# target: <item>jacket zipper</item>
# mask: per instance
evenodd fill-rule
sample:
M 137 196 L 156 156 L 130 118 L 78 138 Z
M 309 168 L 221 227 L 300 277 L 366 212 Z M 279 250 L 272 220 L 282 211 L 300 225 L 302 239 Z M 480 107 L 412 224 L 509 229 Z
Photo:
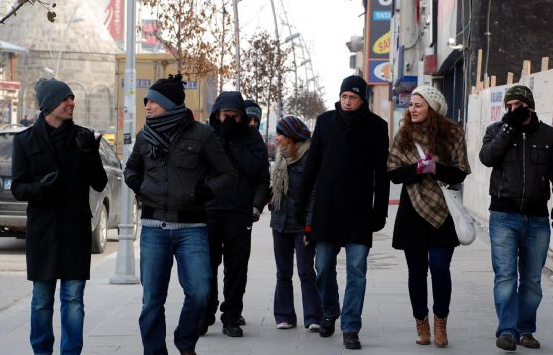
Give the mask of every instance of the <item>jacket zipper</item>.
M 167 217 L 168 207 L 168 182 L 169 178 L 168 167 L 165 167 L 166 160 L 167 156 L 162 156 L 161 160 L 162 166 L 164 169 L 166 173 L 165 183 L 164 196 L 164 219 L 165 221 Z
M 522 195 L 520 206 L 520 209 L 522 212 L 525 195 L 525 188 L 526 182 L 525 184 L 526 173 L 525 175 L 526 169 L 526 156 L 525 152 L 526 142 L 526 136 L 524 132 L 522 133 L 523 139 L 523 145 L 522 150 L 523 158 L 522 156 L 523 165 L 522 169 L 523 175 Z

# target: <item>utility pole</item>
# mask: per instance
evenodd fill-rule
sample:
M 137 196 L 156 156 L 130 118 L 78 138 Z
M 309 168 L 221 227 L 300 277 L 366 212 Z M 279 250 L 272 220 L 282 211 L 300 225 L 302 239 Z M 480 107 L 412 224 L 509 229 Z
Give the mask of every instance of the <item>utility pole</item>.
M 134 127 L 136 107 L 136 83 L 135 56 L 136 36 L 135 21 L 136 9 L 135 11 L 136 0 L 127 0 L 126 59 L 126 64 L 124 86 L 125 100 L 124 98 L 125 107 L 123 137 L 123 168 L 129 158 L 133 145 Z M 135 284 L 139 282 L 138 278 L 135 274 L 135 263 L 133 239 L 134 226 L 132 212 L 133 214 L 133 195 L 130 190 L 126 185 L 123 178 L 121 193 L 122 202 L 121 213 L 121 222 L 119 225 L 119 238 L 116 262 L 116 268 L 115 275 L 110 278 L 110 283 L 117 284 Z
M 274 4 L 274 0 L 269 1 L 271 4 L 273 15 L 275 27 L 275 32 L 276 40 L 278 44 L 277 49 L 277 60 L 280 60 L 281 56 L 280 37 L 279 38 L 278 23 Z M 281 75 L 280 72 L 277 76 L 277 83 L 278 93 L 277 104 L 278 120 L 282 115 L 282 92 L 281 94 L 282 88 Z M 269 123 L 267 119 L 267 127 L 268 129 Z
M 241 79 L 240 73 L 241 69 L 240 50 L 239 22 L 238 11 L 238 0 L 233 0 L 234 24 L 235 49 L 236 70 L 235 75 L 235 82 L 236 80 L 235 87 L 236 91 L 240 91 L 240 77 Z

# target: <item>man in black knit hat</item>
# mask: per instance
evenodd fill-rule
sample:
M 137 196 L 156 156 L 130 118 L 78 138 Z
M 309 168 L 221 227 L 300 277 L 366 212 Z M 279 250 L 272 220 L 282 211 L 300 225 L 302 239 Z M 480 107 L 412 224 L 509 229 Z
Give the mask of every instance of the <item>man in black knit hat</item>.
M 126 184 L 141 198 L 142 204 L 140 250 L 140 271 L 143 290 L 143 304 L 139 322 L 145 355 L 166 355 L 166 326 L 164 309 L 174 256 L 177 262 L 179 281 L 186 297 L 174 335 L 174 343 L 182 355 L 193 355 L 199 335 L 198 325 L 207 303 L 210 290 L 210 280 L 212 276 L 209 259 L 209 243 L 206 226 L 205 203 L 229 187 L 234 179 L 234 170 L 213 130 L 209 127 L 194 121 L 192 113 L 184 104 L 185 97 L 181 74 L 161 79 L 151 86 L 144 100 L 147 116 L 145 125 L 139 133 L 124 172 Z M 212 178 L 205 183 L 206 174 Z
M 343 333 L 343 344 L 348 349 L 361 349 L 361 344 L 358 335 L 361 328 L 361 318 L 364 302 L 366 283 L 367 259 L 372 242 L 372 233 L 381 230 L 386 222 L 389 193 L 389 180 L 387 175 L 388 137 L 387 122 L 369 110 L 366 94 L 366 83 L 360 76 L 349 76 L 343 80 L 335 109 L 321 114 L 317 119 L 306 163 L 303 172 L 296 202 L 296 220 L 305 226 L 306 208 L 314 186 L 316 199 L 313 208 L 310 239 L 316 243 L 316 258 L 317 284 L 321 298 L 323 315 L 319 331 L 320 337 L 330 337 L 334 332 L 336 318 L 341 317 L 341 329 Z M 346 250 L 347 280 L 342 310 L 340 307 L 336 277 L 336 258 L 342 247 Z
M 505 93 L 504 104 L 507 111 L 500 122 L 495 122 L 487 128 L 480 153 L 480 160 L 486 167 L 492 167 L 489 192 L 491 196 L 489 224 L 492 264 L 495 275 L 494 282 L 494 299 L 499 323 L 496 333 L 496 346 L 507 351 L 515 351 L 517 343 L 527 348 L 540 348 L 540 342 L 532 336 L 536 329 L 536 313 L 542 298 L 541 277 L 549 249 L 550 233 L 548 203 L 553 175 L 553 128 L 539 120 L 535 110 L 535 104 L 532 92 L 528 87 L 521 85 L 514 85 Z
M 41 112 L 33 126 L 17 134 L 13 141 L 12 192 L 17 200 L 28 201 L 26 239 L 27 276 L 33 283 L 31 310 L 31 329 L 30 340 L 34 354 L 53 354 L 54 336 L 52 320 L 55 290 L 58 278 L 60 280 L 61 322 L 61 354 L 81 354 L 83 345 L 84 305 L 83 297 L 86 280 L 90 279 L 91 246 L 92 240 L 89 195 L 90 186 L 97 191 L 103 191 L 108 179 L 98 152 L 101 136 L 95 137 L 92 131 L 74 124 L 73 115 L 75 97 L 67 83 L 54 79 L 40 79 L 35 86 L 37 101 Z

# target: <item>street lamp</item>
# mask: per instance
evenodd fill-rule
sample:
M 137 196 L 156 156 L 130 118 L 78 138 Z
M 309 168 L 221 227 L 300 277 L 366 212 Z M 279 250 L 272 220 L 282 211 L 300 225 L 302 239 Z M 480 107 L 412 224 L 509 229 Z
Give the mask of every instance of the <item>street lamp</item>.
M 54 73 L 54 78 L 58 78 L 59 70 L 61 59 L 62 54 L 65 49 L 67 35 L 69 28 L 73 23 L 80 22 L 85 20 L 85 18 L 77 14 L 78 8 L 79 10 L 79 6 L 78 4 L 73 12 L 73 13 L 68 22 L 64 32 L 62 41 L 62 45 L 58 53 L 58 55 Z

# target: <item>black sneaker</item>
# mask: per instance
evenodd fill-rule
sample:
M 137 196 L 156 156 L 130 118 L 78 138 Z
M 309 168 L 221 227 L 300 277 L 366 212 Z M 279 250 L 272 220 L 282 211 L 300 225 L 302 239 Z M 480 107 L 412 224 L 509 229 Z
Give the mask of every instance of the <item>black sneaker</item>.
M 358 335 L 358 333 L 343 333 L 343 343 L 346 349 L 361 349 L 361 344 Z
M 335 328 L 335 323 L 336 319 L 332 318 L 324 318 L 321 323 L 320 326 L 319 331 L 319 335 L 322 337 L 329 337 L 334 334 Z
M 496 345 L 497 347 L 506 351 L 516 351 L 517 346 L 513 336 L 510 334 L 503 334 L 498 337 L 496 341 Z
M 539 349 L 541 345 L 539 341 L 538 340 L 534 338 L 532 334 L 523 334 L 519 339 L 517 343 L 519 345 L 521 345 L 527 348 L 534 349 Z
M 246 321 L 243 316 L 240 316 L 238 320 L 238 325 L 243 326 L 247 325 L 246 324 Z
M 224 323 L 222 331 L 224 335 L 225 334 L 230 337 L 243 337 L 243 331 L 238 324 L 225 324 Z

